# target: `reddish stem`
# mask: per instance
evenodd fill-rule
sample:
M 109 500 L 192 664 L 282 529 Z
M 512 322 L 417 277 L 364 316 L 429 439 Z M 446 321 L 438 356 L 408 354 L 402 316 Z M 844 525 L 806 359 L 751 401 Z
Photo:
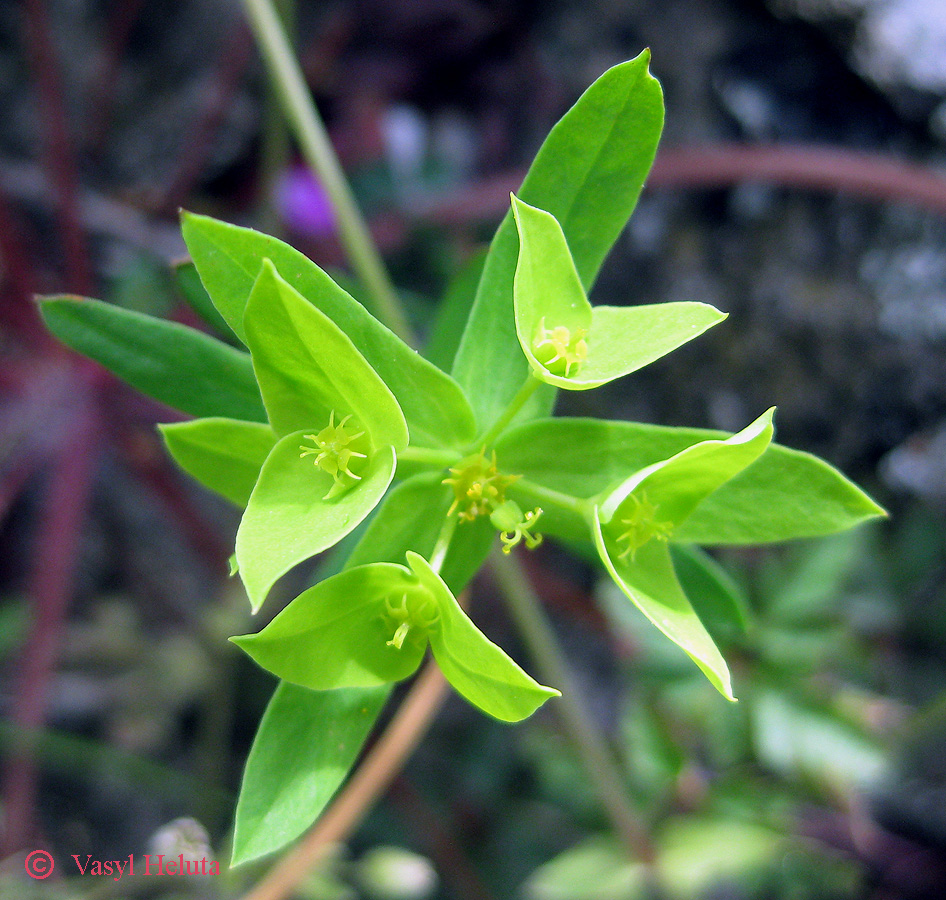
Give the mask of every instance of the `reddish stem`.
M 874 200 L 893 201 L 911 201 L 935 211 L 946 214 L 946 174 L 929 167 L 878 154 L 832 147 L 807 145 L 754 145 L 723 144 L 696 147 L 667 149 L 659 153 L 647 182 L 648 187 L 724 187 L 747 182 L 771 182 L 782 186 L 833 192 L 839 191 Z
M 911 201 L 934 211 L 946 214 L 946 175 L 931 167 L 877 154 L 826 146 L 718 144 L 660 150 L 646 184 L 646 189 L 726 187 L 749 182 L 761 182 L 816 191 L 844 192 L 870 199 L 890 202 Z M 465 227 L 469 222 L 498 218 L 508 212 L 510 191 L 518 191 L 525 175 L 524 169 L 500 173 L 462 188 L 446 196 L 417 201 L 411 212 L 413 218 L 446 227 Z M 387 219 L 379 219 L 377 223 L 390 226 Z
M 207 93 L 207 100 L 196 122 L 186 132 L 185 144 L 174 171 L 159 203 L 159 209 L 172 216 L 185 201 L 204 169 L 213 146 L 213 140 L 223 121 L 238 86 L 252 56 L 253 40 L 251 33 L 245 22 L 240 21 L 232 30 L 220 50 L 219 63 L 213 86 Z
M 40 514 L 39 531 L 35 545 L 29 591 L 33 608 L 33 620 L 30 634 L 17 669 L 18 681 L 11 719 L 25 734 L 41 727 L 44 721 L 48 689 L 60 642 L 62 626 L 71 598 L 81 524 L 88 504 L 99 433 L 97 414 L 88 391 L 83 384 L 77 391 L 74 418 L 53 464 Z M 28 844 L 35 831 L 36 766 L 28 744 L 12 750 L 4 775 L 5 852 L 9 853 Z
M 26 37 L 33 77 L 39 91 L 40 109 L 46 133 L 44 145 L 45 162 L 57 195 L 57 211 L 66 264 L 67 278 L 71 289 L 86 295 L 92 294 L 92 282 L 87 248 L 78 205 L 77 170 L 71 150 L 72 141 L 69 132 L 67 115 L 58 74 L 58 67 L 50 34 L 48 18 L 43 0 L 26 0 Z
M 109 21 L 108 43 L 89 95 L 92 101 L 90 120 L 85 137 L 85 145 L 90 153 L 100 153 L 107 134 L 113 107 L 120 63 L 134 27 L 139 19 L 146 0 L 119 0 L 117 12 Z

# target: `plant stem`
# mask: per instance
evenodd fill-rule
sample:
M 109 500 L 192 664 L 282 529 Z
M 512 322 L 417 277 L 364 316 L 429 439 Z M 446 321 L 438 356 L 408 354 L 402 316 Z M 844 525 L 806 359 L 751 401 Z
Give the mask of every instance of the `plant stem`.
M 592 505 L 588 500 L 574 496 L 545 487 L 525 478 L 519 478 L 514 485 L 514 490 L 524 492 L 544 504 L 554 506 L 574 512 L 589 521 L 592 514 Z
M 300 69 L 271 0 L 244 0 L 244 4 L 271 78 L 304 158 L 318 177 L 329 198 L 334 211 L 340 239 L 350 258 L 355 274 L 363 284 L 371 300 L 375 315 L 405 341 L 412 344 L 416 342 L 404 315 L 399 300 L 366 224 L 357 206 L 323 123 L 314 105 Z
M 543 681 L 561 690 L 562 694 L 553 705 L 560 715 L 566 731 L 583 761 L 605 811 L 621 839 L 634 856 L 648 863 L 654 860 L 654 848 L 643 824 L 628 802 L 620 773 L 604 738 L 587 714 L 569 666 L 541 606 L 541 602 L 524 574 L 519 559 L 494 550 L 490 563 L 504 599 L 532 656 Z
M 458 522 L 458 517 L 453 515 L 448 515 L 445 519 L 429 561 L 432 569 L 439 574 L 446 556 Z
M 398 453 L 397 457 L 399 461 L 427 464 L 437 468 L 445 468 L 457 462 L 461 456 L 458 452 L 447 450 L 441 450 L 430 448 L 410 446 Z
M 478 446 L 488 446 L 499 435 L 518 413 L 532 395 L 543 383 L 530 372 L 525 382 L 500 416 L 493 424 L 483 437 L 476 442 Z

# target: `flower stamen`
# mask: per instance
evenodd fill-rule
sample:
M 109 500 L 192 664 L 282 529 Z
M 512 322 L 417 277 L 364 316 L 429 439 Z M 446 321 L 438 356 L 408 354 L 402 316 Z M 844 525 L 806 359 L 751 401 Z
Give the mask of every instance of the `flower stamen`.
M 516 481 L 519 476 L 501 474 L 497 468 L 495 451 L 491 453 L 491 458 L 487 459 L 484 448 L 476 456 L 469 459 L 459 466 L 450 469 L 451 477 L 444 479 L 443 483 L 452 486 L 454 493 L 454 499 L 448 511 L 448 516 L 456 512 L 461 521 L 472 521 L 481 515 L 489 515 L 505 501 L 505 491 L 508 486 Z
M 672 534 L 674 526 L 671 521 L 657 521 L 656 516 L 659 506 L 651 503 L 643 491 L 639 495 L 631 494 L 629 498 L 633 506 L 629 516 L 621 519 L 619 523 L 627 527 L 616 539 L 618 544 L 627 543 L 625 549 L 617 555 L 619 560 L 629 556 L 633 563 L 637 550 L 653 539 L 666 542 Z
M 406 591 L 397 602 L 385 597 L 385 619 L 388 626 L 394 629 L 392 638 L 386 642 L 386 646 L 390 646 L 400 650 L 412 629 L 422 638 L 437 623 L 440 615 L 435 603 L 429 596 L 421 594 L 408 596 Z
M 351 470 L 352 460 L 367 459 L 367 454 L 358 451 L 351 444 L 366 435 L 364 431 L 354 432 L 352 427 L 346 427 L 352 415 L 345 416 L 336 426 L 334 421 L 335 411 L 331 410 L 329 424 L 317 434 L 305 434 L 304 438 L 315 443 L 315 448 L 300 444 L 300 457 L 315 455 L 314 465 L 333 477 L 333 485 L 323 499 L 328 499 L 342 492 L 350 487 L 353 481 L 360 481 L 362 477 Z
M 569 377 L 576 373 L 587 358 L 588 348 L 586 340 L 587 329 L 577 328 L 574 333 L 567 327 L 563 325 L 556 326 L 550 329 L 545 326 L 545 317 L 541 318 L 533 344 L 533 351 L 537 360 L 553 374 Z

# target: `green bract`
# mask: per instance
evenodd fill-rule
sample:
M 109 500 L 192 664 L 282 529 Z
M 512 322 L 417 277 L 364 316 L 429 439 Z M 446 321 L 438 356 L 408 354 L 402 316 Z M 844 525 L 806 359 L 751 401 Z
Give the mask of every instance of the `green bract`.
M 589 390 L 643 367 L 704 332 L 727 317 L 708 304 L 688 302 L 628 307 L 590 306 L 560 225 L 552 215 L 511 197 L 520 244 L 514 283 L 514 313 L 518 340 L 536 378 L 558 387 L 574 390 Z
M 716 687 L 729 699 L 733 699 L 729 670 L 708 632 L 700 621 L 676 577 L 667 542 L 702 501 L 762 455 L 772 439 L 772 409 L 741 432 L 724 441 L 711 440 L 698 443 L 665 460 L 642 469 L 623 482 L 594 507 L 594 540 L 602 561 L 620 588 L 662 632 L 688 653 Z
M 446 310 L 434 323 L 432 353 L 441 369 L 406 345 L 309 259 L 277 239 L 202 216 L 183 214 L 182 228 L 194 265 L 179 268 L 179 282 L 196 311 L 228 340 L 241 341 L 248 353 L 191 328 L 71 296 L 48 299 L 42 311 L 53 333 L 154 398 L 201 419 L 161 427 L 169 452 L 188 474 L 245 510 L 236 537 L 235 564 L 255 612 L 280 575 L 347 537 L 334 574 L 302 593 L 257 634 L 233 639 L 257 662 L 284 680 L 270 702 L 249 758 L 237 812 L 233 859 L 243 861 L 276 849 L 299 834 L 341 782 L 394 682 L 411 676 L 429 648 L 448 680 L 469 701 L 497 719 L 516 722 L 559 693 L 537 683 L 480 632 L 455 599 L 496 546 L 535 548 L 546 535 L 595 553 L 627 598 L 692 659 L 726 698 L 734 697 L 729 671 L 707 628 L 739 627 L 745 614 L 714 562 L 691 544 L 753 543 L 832 534 L 884 512 L 826 462 L 772 443 L 771 410 L 736 435 L 605 420 L 549 418 L 557 388 L 585 391 L 636 371 L 723 320 L 725 314 L 699 301 L 625 307 L 591 306 L 586 297 L 601 263 L 632 212 L 655 153 L 663 121 L 662 91 L 649 73 L 646 53 L 603 74 L 552 129 L 487 252 L 453 284 Z
M 289 682 L 318 690 L 375 686 L 409 677 L 418 668 L 428 643 L 442 671 L 457 691 L 485 712 L 503 721 L 518 721 L 532 714 L 547 698 L 560 695 L 558 691 L 539 685 L 475 627 L 438 574 L 417 553 L 406 553 L 409 569 L 392 563 L 377 563 L 351 568 L 304 592 L 259 633 L 232 639 L 261 665 Z
M 335 544 L 364 518 L 380 500 L 393 478 L 397 453 L 409 443 L 406 423 L 394 396 L 348 338 L 329 318 L 309 303 L 280 277 L 270 262 L 265 260 L 246 305 L 242 324 L 272 429 L 279 438 L 264 462 L 236 537 L 236 559 L 254 610 L 258 608 L 274 581 L 296 564 Z M 304 458 L 314 451 L 315 461 Z

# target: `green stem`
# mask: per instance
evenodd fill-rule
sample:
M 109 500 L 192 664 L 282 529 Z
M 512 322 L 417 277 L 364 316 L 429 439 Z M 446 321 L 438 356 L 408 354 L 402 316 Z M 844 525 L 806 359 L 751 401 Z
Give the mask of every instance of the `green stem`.
M 522 408 L 532 395 L 543 383 L 530 372 L 525 382 L 500 416 L 486 433 L 477 442 L 477 446 L 488 446 L 505 428 Z
M 275 199 L 277 182 L 286 169 L 291 154 L 291 142 L 286 120 L 281 107 L 280 97 L 273 83 L 268 83 L 263 103 L 261 121 L 261 139 L 259 155 L 257 195 L 258 199 L 258 215 L 261 230 L 277 237 L 283 238 L 283 225 L 277 210 Z M 293 41 L 295 18 L 295 0 L 275 0 L 277 12 L 289 41 Z
M 441 570 L 458 523 L 458 517 L 449 514 L 445 519 L 436 543 L 431 555 L 429 562 L 434 571 L 439 574 Z
M 454 451 L 409 446 L 398 454 L 398 461 L 426 464 L 436 468 L 445 468 L 456 463 L 461 455 Z
M 590 523 L 593 512 L 593 507 L 590 501 L 545 487 L 525 478 L 518 478 L 513 487 L 516 492 L 524 492 L 544 506 L 555 506 L 576 513 Z
M 538 598 L 516 558 L 494 551 L 491 558 L 491 567 L 512 616 L 516 623 L 543 681 L 560 689 L 563 695 L 553 704 L 593 783 L 606 814 L 632 854 L 645 862 L 653 862 L 654 848 L 645 828 L 637 814 L 629 804 L 622 778 L 604 737 L 587 714 L 571 671 Z
M 365 222 L 356 204 L 322 121 L 313 103 L 301 71 L 287 40 L 284 30 L 270 0 L 244 0 L 244 5 L 274 86 L 281 99 L 286 116 L 299 144 L 303 157 L 318 177 L 331 202 L 341 240 L 350 258 L 355 273 L 366 289 L 377 317 L 408 343 L 415 344 L 415 338 L 402 310 L 399 300 Z

